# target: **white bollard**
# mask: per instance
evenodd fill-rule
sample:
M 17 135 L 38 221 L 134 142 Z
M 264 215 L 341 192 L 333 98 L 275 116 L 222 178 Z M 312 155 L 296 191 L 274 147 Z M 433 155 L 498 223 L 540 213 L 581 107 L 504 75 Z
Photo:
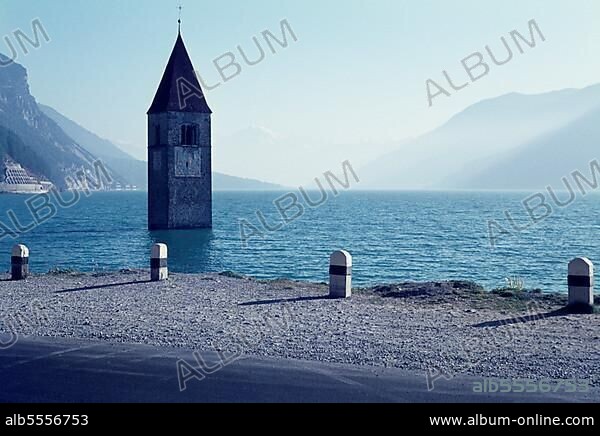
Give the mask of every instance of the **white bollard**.
M 151 281 L 162 281 L 168 279 L 168 248 L 166 244 L 156 244 L 152 247 L 151 260 Z
M 12 280 L 16 281 L 26 279 L 29 273 L 29 249 L 24 245 L 20 244 L 15 246 L 12 251 L 11 264 L 11 270 Z
M 569 307 L 579 307 L 583 309 L 593 309 L 594 303 L 594 267 L 592 262 L 586 258 L 577 258 L 569 263 L 568 271 L 569 303 Z
M 341 250 L 333 253 L 330 258 L 330 298 L 350 298 L 352 294 L 352 256 L 348 251 Z

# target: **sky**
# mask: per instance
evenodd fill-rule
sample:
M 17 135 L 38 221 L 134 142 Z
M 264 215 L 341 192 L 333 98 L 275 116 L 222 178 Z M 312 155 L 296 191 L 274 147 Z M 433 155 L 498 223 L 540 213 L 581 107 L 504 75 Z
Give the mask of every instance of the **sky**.
M 242 73 L 206 94 L 213 113 L 215 143 L 244 129 L 260 127 L 280 137 L 309 138 L 343 157 L 345 146 L 358 143 L 373 149 L 373 159 L 397 141 L 414 137 L 436 128 L 458 112 L 479 101 L 512 92 L 532 94 L 567 88 L 580 88 L 600 82 L 600 3 L 596 0 L 454 0 L 302 0 L 228 0 L 216 2 L 183 0 L 182 34 L 196 68 L 208 84 L 223 82 L 212 61 L 230 51 L 242 63 L 238 45 L 253 56 L 256 52 L 252 38 L 267 30 L 281 36 L 280 22 L 286 18 L 298 40 L 272 54 L 268 50 L 264 61 L 252 67 L 242 64 Z M 26 55 L 20 54 L 16 60 L 28 69 L 32 94 L 41 102 L 51 106 L 102 137 L 108 138 L 140 159 L 146 156 L 146 116 L 177 35 L 178 0 L 0 0 L 0 52 L 8 52 L 5 40 L 17 28 L 32 36 L 31 21 L 38 17 L 52 40 Z M 528 35 L 528 21 L 535 19 L 547 40 L 501 67 L 493 66 L 487 76 L 449 97 L 438 97 L 430 109 L 425 84 L 429 78 L 442 83 L 444 69 L 459 83 L 468 78 L 459 61 L 476 51 L 483 52 L 486 45 L 500 47 L 500 38 L 515 30 Z

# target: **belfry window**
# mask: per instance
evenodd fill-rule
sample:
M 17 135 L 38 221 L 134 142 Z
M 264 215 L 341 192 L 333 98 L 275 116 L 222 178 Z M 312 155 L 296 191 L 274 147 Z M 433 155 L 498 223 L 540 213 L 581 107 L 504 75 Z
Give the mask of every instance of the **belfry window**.
M 199 145 L 199 129 L 198 125 L 192 124 L 181 125 L 181 145 L 195 146 Z

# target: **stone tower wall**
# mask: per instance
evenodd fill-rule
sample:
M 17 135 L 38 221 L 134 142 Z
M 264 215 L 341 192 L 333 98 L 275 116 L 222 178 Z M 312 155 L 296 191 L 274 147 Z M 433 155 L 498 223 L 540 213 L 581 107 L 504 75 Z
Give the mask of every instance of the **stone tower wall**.
M 149 153 L 149 229 L 177 229 L 208 228 L 212 227 L 212 172 L 211 139 L 211 121 L 210 114 L 204 114 L 180 112 L 150 114 L 148 129 Z M 198 125 L 198 145 L 181 144 L 181 130 L 183 125 Z

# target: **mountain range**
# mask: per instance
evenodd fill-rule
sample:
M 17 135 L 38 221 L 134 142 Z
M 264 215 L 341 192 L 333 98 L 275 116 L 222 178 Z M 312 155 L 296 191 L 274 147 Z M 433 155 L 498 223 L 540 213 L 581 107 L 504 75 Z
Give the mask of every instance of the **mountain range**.
M 374 143 L 370 142 L 342 143 L 328 146 L 326 140 L 318 140 L 308 137 L 299 137 L 283 135 L 262 126 L 254 125 L 217 138 L 218 152 L 214 156 L 215 166 L 228 173 L 247 178 L 265 178 L 275 183 L 294 186 L 307 186 L 309 182 L 316 178 L 322 177 L 325 172 L 341 173 L 342 162 L 350 161 L 357 169 L 361 162 L 366 162 L 375 155 L 399 147 L 403 142 L 388 142 Z
M 216 140 L 215 167 L 238 177 L 215 173 L 213 186 L 217 190 L 281 190 L 287 184 L 307 182 L 327 171 L 339 172 L 343 161 L 350 160 L 361 180 L 358 189 L 535 189 L 560 185 L 562 179 L 575 171 L 588 172 L 590 162 L 599 157 L 597 145 L 600 141 L 600 84 L 581 89 L 567 89 L 535 95 L 513 93 L 482 101 L 467 108 L 436 129 L 417 138 L 385 143 L 358 143 L 326 147 L 324 143 L 306 138 L 289 138 L 261 127 L 251 127 Z M 65 177 L 82 168 L 90 168 L 94 161 L 101 158 L 117 183 L 147 187 L 147 163 L 134 158 L 109 140 L 101 138 L 49 106 L 38 104 L 30 92 L 25 68 L 15 62 L 0 70 L 0 168 L 7 157 L 19 163 L 32 174 L 51 181 L 61 188 L 65 187 Z M 276 183 L 259 182 L 265 178 Z M 8 59 L 0 54 L 3 61 Z
M 41 111 L 35 99 L 30 93 L 25 68 L 15 62 L 0 69 L 0 166 L 4 166 L 5 161 L 9 158 L 25 167 L 32 175 L 49 180 L 60 188 L 67 188 L 65 179 L 69 176 L 74 177 L 77 172 L 83 169 L 93 172 L 93 163 L 96 157 L 70 137 L 52 120 Z M 122 181 L 121 176 L 108 169 L 115 181 Z M 4 64 L 8 60 L 5 56 L 0 55 Z M 0 168 L 0 174 L 4 174 L 3 168 Z
M 568 89 L 533 95 L 512 93 L 482 101 L 468 107 L 437 128 L 419 137 L 387 142 L 362 142 L 329 146 L 309 138 L 287 137 L 263 127 L 253 126 L 218 139 L 219 151 L 215 157 L 218 168 L 227 168 L 228 172 L 247 177 L 266 177 L 279 183 L 296 183 L 308 186 L 310 180 L 321 175 L 325 171 L 339 172 L 343 161 L 350 160 L 361 181 L 353 189 L 372 190 L 472 189 L 478 190 L 536 189 L 560 185 L 561 179 L 574 171 L 589 172 L 589 162 L 598 157 L 594 143 L 600 144 L 600 132 L 597 128 L 600 108 L 600 84 L 582 89 Z
M 571 89 L 535 95 L 509 94 L 477 103 L 455 116 L 442 126 L 423 136 L 407 141 L 395 150 L 363 166 L 359 171 L 362 180 L 361 189 L 531 189 L 560 184 L 562 178 L 577 170 L 589 170 L 589 162 L 600 155 L 596 144 L 600 145 L 600 84 L 579 90 Z
M 60 113 L 51 107 L 39 104 L 40 110 L 56 123 L 65 133 L 88 151 L 101 160 L 125 179 L 126 184 L 133 185 L 143 188 L 147 188 L 147 166 L 146 162 L 135 159 L 108 140 L 101 138 Z
M 7 66 L 0 69 L 0 181 L 2 181 L 5 162 L 9 160 L 21 164 L 30 174 L 42 179 L 49 180 L 61 189 L 68 188 L 65 179 L 69 176 L 73 176 L 82 168 L 94 173 L 93 164 L 98 160 L 102 161 L 115 182 L 124 185 L 135 185 L 141 189 L 147 189 L 147 163 L 134 158 L 110 141 L 102 138 L 63 115 L 53 108 L 38 103 L 30 93 L 26 68 L 13 61 Z M 215 190 L 281 190 L 282 186 L 250 179 L 215 173 L 213 181 Z M 0 53 L 3 63 L 8 63 L 9 59 Z

